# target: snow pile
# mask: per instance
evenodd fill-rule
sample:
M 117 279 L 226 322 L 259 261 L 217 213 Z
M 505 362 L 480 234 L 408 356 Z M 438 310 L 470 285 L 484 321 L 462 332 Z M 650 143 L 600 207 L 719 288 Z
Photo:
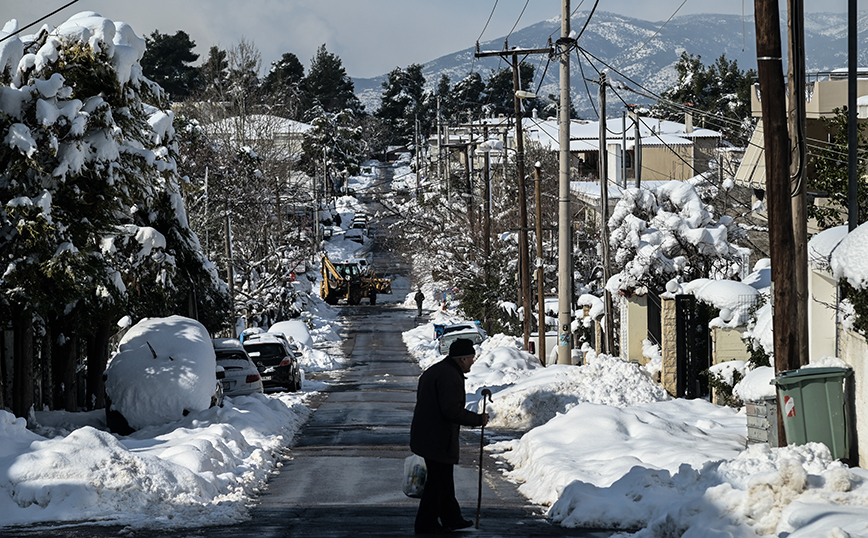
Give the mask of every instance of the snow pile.
M 507 371 L 502 377 L 494 376 L 484 367 L 480 369 L 493 393 L 493 402 L 488 404 L 487 410 L 492 416 L 488 427 L 515 430 L 529 430 L 543 424 L 576 406 L 587 402 L 615 407 L 622 407 L 669 399 L 669 395 L 635 364 L 604 355 L 600 355 L 582 366 L 554 365 L 529 369 L 525 375 L 516 375 L 515 371 Z M 468 378 L 468 387 L 481 387 L 472 368 Z M 480 402 L 476 402 L 469 407 L 474 410 L 480 406 Z
M 845 236 L 831 253 L 830 264 L 834 277 L 839 280 L 843 278 L 855 289 L 863 289 L 868 287 L 868 222 L 861 225 Z
M 299 396 L 284 393 L 274 396 L 256 394 L 227 400 L 227 405 L 194 412 L 175 423 L 143 429 L 128 437 L 116 437 L 104 431 L 104 410 L 85 413 L 36 413 L 35 421 L 41 436 L 25 429 L 25 421 L 0 410 L 0 466 L 4 471 L 0 487 L 0 510 L 3 514 L 3 525 L 17 525 L 40 521 L 67 521 L 96 520 L 138 528 L 197 527 L 242 521 L 248 517 L 248 497 L 261 489 L 276 466 L 280 453 L 310 413 Z M 55 427 L 40 425 L 43 420 L 59 416 L 78 421 Z
M 819 269 L 830 270 L 830 259 L 833 252 L 848 234 L 848 225 L 843 225 L 826 229 L 815 235 L 809 240 L 807 249 L 808 253 L 808 260 L 812 267 Z
M 118 352 L 111 358 L 106 370 L 105 389 L 113 410 L 120 412 L 134 430 L 179 420 L 189 412 L 208 409 L 216 389 L 216 359 L 210 336 L 204 326 L 197 321 L 180 316 L 146 319 L 133 326 L 122 338 Z
M 750 311 L 760 294 L 755 288 L 742 282 L 727 280 L 712 280 L 703 278 L 682 284 L 682 292 L 692 294 L 699 300 L 714 307 L 721 312 L 720 318 L 724 325 L 733 327 L 745 325 L 749 317 Z
M 733 388 L 733 394 L 739 398 L 742 402 L 754 402 L 769 398 L 774 398 L 776 394 L 775 386 L 770 382 L 775 378 L 775 373 L 773 367 L 763 366 L 757 367 L 752 370 L 746 368 L 747 365 L 741 361 L 729 361 L 739 363 L 742 368 L 740 372 L 743 377 Z

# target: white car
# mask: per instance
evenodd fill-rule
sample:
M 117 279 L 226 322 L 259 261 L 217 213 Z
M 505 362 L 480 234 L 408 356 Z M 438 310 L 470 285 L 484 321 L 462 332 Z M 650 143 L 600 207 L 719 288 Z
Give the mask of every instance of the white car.
M 217 365 L 224 369 L 225 375 L 222 380 L 224 395 L 232 397 L 264 392 L 262 379 L 258 369 L 252 361 L 239 340 L 232 338 L 211 339 L 215 350 Z
M 438 336 L 439 342 L 438 349 L 441 354 L 448 354 L 449 348 L 454 341 L 461 338 L 468 339 L 472 341 L 474 345 L 481 344 L 487 337 L 487 333 L 475 322 L 463 322 L 461 323 L 446 325 L 435 325 L 435 332 Z
M 106 422 L 112 432 L 125 435 L 148 426 L 162 425 L 177 421 L 191 413 L 205 410 L 214 405 L 222 405 L 223 391 L 221 379 L 225 372 L 217 364 L 209 333 L 199 321 L 180 316 L 171 316 L 164 318 L 146 318 L 129 329 L 120 342 L 118 352 L 112 356 L 104 373 L 106 400 Z

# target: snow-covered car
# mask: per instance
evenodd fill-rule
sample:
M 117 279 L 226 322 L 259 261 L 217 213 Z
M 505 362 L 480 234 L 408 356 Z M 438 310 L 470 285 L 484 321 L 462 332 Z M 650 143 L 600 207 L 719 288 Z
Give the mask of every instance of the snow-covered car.
M 247 336 L 242 345 L 259 371 L 264 388 L 280 387 L 293 392 L 300 389 L 302 380 L 298 358 L 295 351 L 291 347 L 286 337 L 282 334 L 270 333 L 260 333 Z
M 303 321 L 296 319 L 275 322 L 268 330 L 269 333 L 281 334 L 285 336 L 290 342 L 295 341 L 307 347 L 313 347 L 313 340 L 310 334 L 308 327 Z
M 452 343 L 456 340 L 462 338 L 469 339 L 476 345 L 482 343 L 487 337 L 487 333 L 482 329 L 478 323 L 473 321 L 447 325 L 435 325 L 435 334 L 438 338 L 438 349 L 441 354 L 447 354 Z
M 263 385 L 259 371 L 238 339 L 230 338 L 211 339 L 215 350 L 217 365 L 224 369 L 225 376 L 222 380 L 224 396 L 240 396 L 263 392 Z
M 111 358 L 104 373 L 106 401 L 106 420 L 110 431 L 125 435 L 145 427 L 165 424 L 180 420 L 190 413 L 205 410 L 214 405 L 222 405 L 223 386 L 218 377 L 222 377 L 222 369 L 218 367 L 209 333 L 199 321 L 180 316 L 144 319 L 132 327 L 122 338 L 117 352 Z

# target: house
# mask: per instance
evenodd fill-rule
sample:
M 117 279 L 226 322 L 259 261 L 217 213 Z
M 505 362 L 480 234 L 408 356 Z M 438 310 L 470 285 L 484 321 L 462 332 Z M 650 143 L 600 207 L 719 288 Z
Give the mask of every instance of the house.
M 302 145 L 305 134 L 313 128 L 311 125 L 273 115 L 259 114 L 251 114 L 244 116 L 234 116 L 215 121 L 204 126 L 205 131 L 210 135 L 219 139 L 227 141 L 237 147 L 250 147 L 260 154 L 273 153 L 275 157 L 297 160 L 303 152 Z
M 822 119 L 834 117 L 834 110 L 846 106 L 848 99 L 848 82 L 845 71 L 838 70 L 830 72 L 813 74 L 806 86 L 806 136 L 809 156 L 812 150 L 829 141 L 830 134 Z M 737 184 L 754 189 L 758 200 L 762 200 L 766 189 L 763 123 L 759 85 L 755 84 L 755 91 L 751 93 L 752 116 L 758 119 L 748 147 L 736 173 L 735 178 Z M 868 75 L 864 70 L 860 70 L 860 77 L 857 83 L 857 91 L 861 104 L 857 104 L 859 123 L 864 125 L 868 120 L 868 78 L 861 78 Z M 814 171 L 809 162 L 806 172 L 809 178 L 813 177 Z M 809 192 L 809 200 L 817 198 Z M 821 199 L 814 203 L 822 203 Z

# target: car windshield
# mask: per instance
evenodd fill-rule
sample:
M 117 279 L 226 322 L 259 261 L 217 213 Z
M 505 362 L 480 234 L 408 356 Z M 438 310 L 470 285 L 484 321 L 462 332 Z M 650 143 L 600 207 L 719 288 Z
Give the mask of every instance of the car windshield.
M 239 351 L 216 351 L 216 359 L 218 363 L 225 361 L 233 361 L 238 360 L 243 361 L 247 361 L 248 357 L 243 353 Z
M 448 326 L 444 328 L 443 333 L 444 335 L 447 334 L 460 331 L 471 331 L 475 330 L 475 327 L 468 325 L 456 325 L 454 326 Z
M 254 362 L 261 362 L 267 365 L 272 362 L 280 362 L 285 356 L 285 352 L 283 346 L 277 343 L 259 343 L 253 344 L 245 345 L 245 349 L 248 353 Z

